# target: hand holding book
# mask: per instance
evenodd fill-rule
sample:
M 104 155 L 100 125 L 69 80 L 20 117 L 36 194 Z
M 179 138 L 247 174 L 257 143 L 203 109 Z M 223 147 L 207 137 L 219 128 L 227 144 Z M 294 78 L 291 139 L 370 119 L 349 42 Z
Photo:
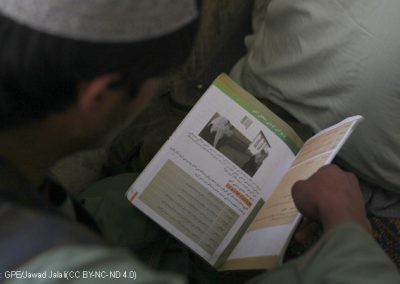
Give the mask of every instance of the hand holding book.
M 358 116 L 350 117 L 318 133 L 304 143 L 296 133 L 283 121 L 224 74 L 217 78 L 127 192 L 127 198 L 139 209 L 215 267 L 222 270 L 247 269 L 267 269 L 279 264 L 289 240 L 301 217 L 294 203 L 291 193 L 292 186 L 299 180 L 307 180 L 321 167 L 330 163 L 362 118 Z M 306 213 L 315 218 L 321 212 L 335 212 L 336 207 L 329 206 L 323 211 L 316 205 L 322 201 L 314 199 L 313 207 L 298 207 Z M 332 199 L 339 198 L 335 189 L 336 183 L 329 186 L 323 183 L 326 188 L 316 195 L 326 194 L 327 187 L 331 189 Z M 300 187 L 300 197 L 311 195 L 311 191 L 302 189 L 301 183 L 295 187 Z M 305 184 L 320 182 L 318 174 Z M 342 175 L 334 171 L 334 175 Z
M 308 179 L 304 181 L 299 181 L 295 183 L 292 189 L 292 194 L 294 202 L 298 210 L 306 217 L 315 221 L 321 222 L 325 232 L 329 231 L 344 222 L 349 221 L 355 221 L 365 228 L 368 232 L 372 231 L 368 220 L 366 216 L 366 212 L 363 199 L 357 179 L 352 173 L 342 171 L 339 167 L 333 165 L 324 166 Z

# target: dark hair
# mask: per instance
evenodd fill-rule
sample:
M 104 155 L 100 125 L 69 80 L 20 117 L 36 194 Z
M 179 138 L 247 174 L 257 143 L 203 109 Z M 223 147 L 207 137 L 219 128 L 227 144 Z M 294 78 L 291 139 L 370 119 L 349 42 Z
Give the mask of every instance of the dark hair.
M 145 79 L 163 74 L 171 68 L 181 65 L 188 55 L 192 47 L 198 24 L 196 21 L 170 34 L 154 39 L 142 42 L 126 43 L 94 43 L 68 39 L 37 31 L 16 22 L 0 14 L 0 130 L 13 127 L 36 120 L 43 119 L 51 113 L 65 110 L 69 106 L 76 100 L 78 83 L 83 81 L 92 79 L 102 74 L 113 73 L 118 73 L 124 85 L 129 88 L 131 94 L 135 94 L 138 88 Z

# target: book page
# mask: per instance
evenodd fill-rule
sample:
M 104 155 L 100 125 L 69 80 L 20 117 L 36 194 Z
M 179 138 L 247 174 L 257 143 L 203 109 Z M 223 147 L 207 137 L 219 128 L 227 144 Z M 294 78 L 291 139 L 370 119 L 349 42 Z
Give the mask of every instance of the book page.
M 171 137 L 127 192 L 128 199 L 137 207 L 201 256 L 214 265 L 231 250 L 232 244 L 244 231 L 240 229 L 247 220 L 251 219 L 254 208 L 258 209 L 264 202 L 260 195 L 262 191 L 272 193 L 284 174 L 289 168 L 302 144 L 298 137 L 286 126 L 282 129 L 283 124 L 260 103 L 249 100 L 250 96 L 236 86 L 225 74 L 219 77 L 207 91 Z M 270 185 L 266 189 L 265 184 Z
M 359 116 L 355 116 L 347 119 L 327 129 L 322 131 L 308 140 L 297 155 L 290 168 L 271 196 L 267 199 L 248 229 L 248 230 L 225 264 L 225 269 L 239 269 L 239 265 L 245 265 L 248 261 L 252 261 L 256 268 L 271 268 L 271 257 L 275 257 L 276 265 L 298 220 L 300 215 L 296 208 L 291 195 L 291 191 L 292 187 L 296 181 L 307 179 L 318 170 L 322 166 L 330 163 L 349 136 L 358 122 L 363 118 Z

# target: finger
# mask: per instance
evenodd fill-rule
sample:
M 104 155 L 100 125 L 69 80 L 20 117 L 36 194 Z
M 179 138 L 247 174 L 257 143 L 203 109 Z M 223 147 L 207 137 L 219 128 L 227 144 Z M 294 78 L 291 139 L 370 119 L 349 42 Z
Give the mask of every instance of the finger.
M 293 186 L 291 191 L 293 200 L 298 210 L 306 217 L 313 217 L 313 208 L 314 204 L 310 200 L 312 192 L 310 192 L 310 188 L 311 187 L 307 186 L 308 181 L 301 180 L 296 182 Z

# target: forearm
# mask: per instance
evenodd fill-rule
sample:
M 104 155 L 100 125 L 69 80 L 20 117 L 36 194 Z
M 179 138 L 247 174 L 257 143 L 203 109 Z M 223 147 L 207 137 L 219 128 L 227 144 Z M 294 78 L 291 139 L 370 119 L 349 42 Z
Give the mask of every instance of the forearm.
M 253 283 L 355 283 L 365 284 L 372 283 L 400 283 L 400 276 L 395 266 L 365 229 L 355 222 L 346 222 L 329 231 L 310 251 L 300 258 L 277 269 L 269 272 L 250 282 Z

